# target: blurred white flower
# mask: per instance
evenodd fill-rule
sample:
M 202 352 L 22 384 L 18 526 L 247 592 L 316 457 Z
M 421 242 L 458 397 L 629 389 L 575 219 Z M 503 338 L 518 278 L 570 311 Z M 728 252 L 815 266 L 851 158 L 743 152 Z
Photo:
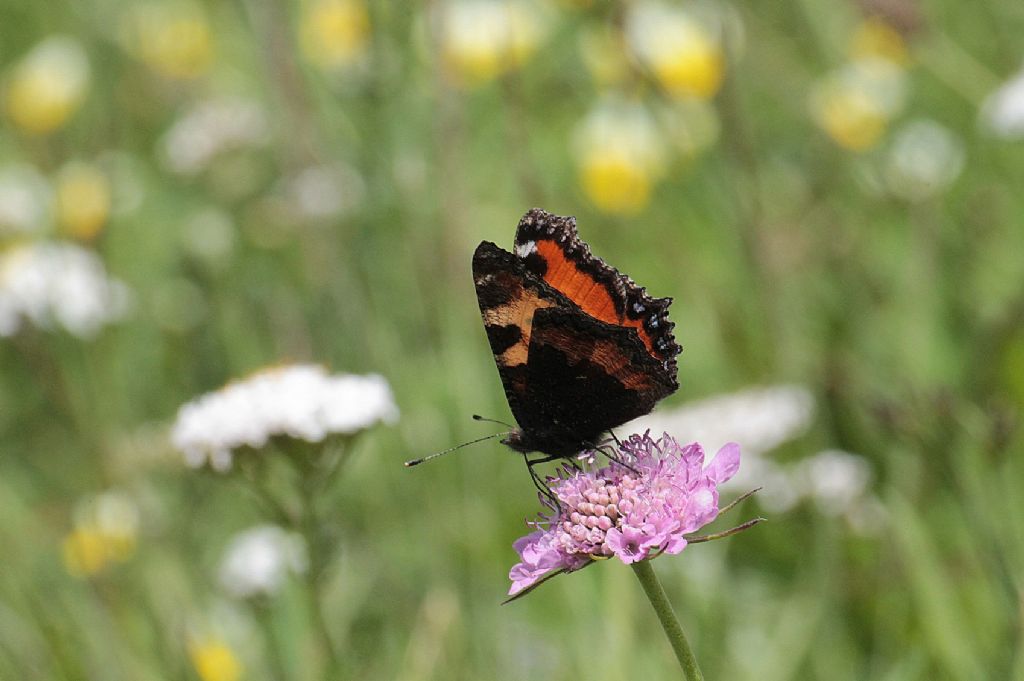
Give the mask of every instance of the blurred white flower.
M 469 85 L 483 83 L 523 64 L 536 50 L 548 31 L 548 13 L 542 5 L 524 0 L 456 0 L 442 3 L 436 18 L 440 24 L 442 56 L 449 71 L 462 83 Z
M 36 233 L 42 231 L 47 225 L 50 215 L 53 191 L 46 179 L 31 166 L 18 164 L 13 164 L 0 168 L 0 237 L 9 234 Z
M 837 516 L 846 513 L 864 496 L 873 477 L 870 463 L 861 456 L 837 450 L 826 450 L 795 464 L 794 476 L 799 481 L 805 496 L 813 500 L 817 507 L 826 515 Z
M 259 145 L 267 140 L 269 127 L 265 112 L 256 102 L 240 98 L 219 98 L 199 102 L 177 120 L 159 142 L 161 154 L 169 168 L 175 172 L 188 175 L 200 172 L 219 154 L 236 149 Z
M 16 247 L 0 255 L 0 336 L 10 336 L 17 332 L 25 319 L 42 328 L 61 327 L 81 338 L 91 338 L 104 326 L 122 318 L 127 310 L 130 297 L 129 291 L 123 283 L 108 276 L 100 258 L 93 252 L 71 244 L 56 242 L 42 242 Z
M 750 458 L 768 451 L 802 434 L 808 427 L 814 411 L 814 399 L 805 387 L 794 385 L 747 388 L 736 393 L 719 395 L 687 403 L 673 410 L 658 412 L 637 419 L 623 428 L 633 432 L 642 432 L 648 428 L 654 433 L 667 432 L 680 441 L 700 441 L 707 451 L 716 451 L 729 442 L 737 442 L 743 451 L 745 467 Z
M 331 165 L 316 166 L 305 168 L 287 182 L 287 193 L 297 213 L 311 219 L 326 219 L 348 214 L 358 207 L 362 201 L 365 191 L 363 179 L 355 169 L 345 164 L 336 163 Z
M 896 133 L 888 154 L 885 170 L 887 185 L 891 192 L 907 200 L 920 200 L 934 195 L 949 186 L 961 173 L 964 163 L 964 145 L 950 130 L 932 120 L 916 120 L 902 126 Z
M 272 436 L 281 435 L 318 443 L 331 434 L 351 434 L 380 422 L 394 423 L 400 415 L 387 381 L 379 375 L 329 375 L 323 367 L 315 365 L 293 365 L 266 369 L 181 406 L 171 432 L 172 443 L 184 454 L 188 466 L 197 467 L 208 461 L 215 470 L 225 470 L 230 468 L 233 448 L 246 446 L 256 448 L 264 446 Z
M 198 210 L 189 217 L 183 227 L 182 236 L 184 248 L 192 255 L 211 264 L 223 263 L 229 259 L 235 247 L 237 239 L 237 228 L 230 213 L 218 207 L 211 206 Z
M 981 108 L 980 115 L 982 126 L 996 136 L 1009 139 L 1017 139 L 1024 138 L 1024 67 L 998 89 L 987 97 Z
M 239 533 L 230 540 L 219 569 L 219 579 L 223 587 L 232 595 L 239 598 L 274 594 L 282 585 L 289 573 L 303 574 L 308 566 L 305 543 L 300 535 L 273 525 L 260 525 Z

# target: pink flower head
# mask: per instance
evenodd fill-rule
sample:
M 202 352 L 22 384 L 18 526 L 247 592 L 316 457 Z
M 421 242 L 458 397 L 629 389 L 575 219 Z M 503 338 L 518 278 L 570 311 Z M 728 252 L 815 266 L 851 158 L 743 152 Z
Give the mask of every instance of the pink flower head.
M 732 477 L 739 468 L 739 446 L 734 443 L 726 444 L 705 467 L 703 447 L 696 443 L 683 446 L 666 433 L 656 441 L 647 434 L 630 436 L 618 449 L 615 457 L 620 460 L 600 469 L 582 470 L 565 466 L 557 477 L 549 480 L 557 505 L 541 497 L 552 512 L 531 524 L 536 530 L 515 542 L 514 547 L 522 560 L 510 570 L 511 596 L 531 587 L 551 572 L 577 570 L 595 559 L 614 556 L 628 564 L 647 559 L 654 553 L 680 553 L 687 544 L 686 535 L 713 521 L 718 513 L 718 485 Z

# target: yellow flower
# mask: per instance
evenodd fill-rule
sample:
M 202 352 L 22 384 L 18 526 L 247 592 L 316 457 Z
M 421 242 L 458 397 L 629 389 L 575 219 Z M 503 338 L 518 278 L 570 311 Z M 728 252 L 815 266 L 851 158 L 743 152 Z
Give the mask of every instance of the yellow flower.
M 867 59 L 853 62 L 822 80 L 815 88 L 811 97 L 811 113 L 818 124 L 839 146 L 854 151 L 864 151 L 874 146 L 883 135 L 892 119 L 903 108 L 905 85 L 903 71 L 890 61 L 877 59 Z
M 213 61 L 214 51 L 212 34 L 206 17 L 201 7 L 192 3 L 171 1 L 166 3 L 154 2 L 136 5 L 126 17 L 123 29 L 129 50 L 155 71 L 168 78 L 179 79 L 193 79 L 206 73 Z
M 96 236 L 108 220 L 111 206 L 111 190 L 110 183 L 105 173 L 93 165 L 77 162 L 73 162 L 65 166 L 57 177 L 56 188 L 57 220 L 63 232 L 79 239 L 88 240 Z
M 64 540 L 62 548 L 63 558 L 66 569 L 72 576 L 85 577 L 97 574 L 111 562 L 125 562 L 135 552 L 138 521 L 138 510 L 128 498 L 116 492 L 109 492 L 80 503 L 75 513 L 75 527 Z
M 627 18 L 626 36 L 631 50 L 640 62 L 649 68 L 657 80 L 673 95 L 707 99 L 714 96 L 719 89 L 724 75 L 725 62 L 723 48 L 717 34 L 685 9 L 645 1 L 634 6 Z
M 442 52 L 446 66 L 459 82 L 468 85 L 481 84 L 523 64 L 535 51 L 543 33 L 543 25 L 540 8 L 523 2 L 492 0 L 468 0 L 446 4 L 441 15 L 442 35 Z
M 884 59 L 901 66 L 906 66 L 910 60 L 908 49 L 902 35 L 894 28 L 879 18 L 873 17 L 862 21 L 854 32 L 850 45 L 849 52 L 851 58 L 855 60 L 874 57 Z
M 588 198 L 602 211 L 617 214 L 636 214 L 646 207 L 655 184 L 664 172 L 664 145 L 659 140 L 659 134 L 648 112 L 638 104 L 608 100 L 598 105 L 581 124 L 575 139 L 580 184 Z
M 70 574 L 77 577 L 86 577 L 94 575 L 103 569 L 108 561 L 108 555 L 105 537 L 93 528 L 80 528 L 74 530 L 65 537 L 62 547 L 62 553 L 65 566 Z
M 365 5 L 357 0 L 313 0 L 304 5 L 300 19 L 299 38 L 303 53 L 310 62 L 324 69 L 339 69 L 351 64 L 364 52 L 370 33 L 369 17 Z
M 635 214 L 642 210 L 648 203 L 651 191 L 652 179 L 649 172 L 628 155 L 596 151 L 580 161 L 580 182 L 591 201 L 602 211 L 618 214 Z
M 201 681 L 236 681 L 241 677 L 242 665 L 230 647 L 224 641 L 212 638 L 192 643 L 189 647 L 189 654 L 193 665 Z
M 14 124 L 29 133 L 38 134 L 47 133 L 59 128 L 77 111 L 85 97 L 90 77 L 88 60 L 81 46 L 71 38 L 62 36 L 53 36 L 36 45 L 13 69 L 5 95 L 5 101 L 7 112 Z

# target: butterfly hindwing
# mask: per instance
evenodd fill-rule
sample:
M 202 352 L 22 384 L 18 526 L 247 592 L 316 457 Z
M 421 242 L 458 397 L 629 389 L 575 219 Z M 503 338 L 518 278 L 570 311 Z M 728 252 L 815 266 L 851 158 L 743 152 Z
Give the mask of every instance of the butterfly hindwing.
M 551 307 L 537 311 L 534 316 L 524 384 L 525 401 L 531 406 L 525 422 L 519 419 L 523 431 L 536 433 L 540 441 L 565 442 L 568 446 L 596 442 L 604 432 L 651 411 L 656 402 L 675 391 L 675 385 L 660 369 L 660 362 L 649 355 L 634 330 L 605 323 L 568 308 Z

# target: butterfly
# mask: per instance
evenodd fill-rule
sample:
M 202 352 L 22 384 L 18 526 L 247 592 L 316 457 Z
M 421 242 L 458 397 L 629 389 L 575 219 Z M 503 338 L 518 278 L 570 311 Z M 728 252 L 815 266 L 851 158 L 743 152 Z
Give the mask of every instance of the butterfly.
M 521 453 L 539 452 L 547 456 L 529 464 L 573 456 L 591 447 L 610 429 L 650 412 L 658 401 L 678 390 L 676 356 L 682 351 L 674 338 L 667 312 L 672 298 L 653 298 L 631 279 L 592 254 L 588 245 L 578 237 L 575 217 L 563 217 L 533 208 L 519 221 L 512 253 L 484 240 L 476 249 L 472 261 L 473 278 L 484 326 L 512 414 L 518 424 L 501 442 Z

